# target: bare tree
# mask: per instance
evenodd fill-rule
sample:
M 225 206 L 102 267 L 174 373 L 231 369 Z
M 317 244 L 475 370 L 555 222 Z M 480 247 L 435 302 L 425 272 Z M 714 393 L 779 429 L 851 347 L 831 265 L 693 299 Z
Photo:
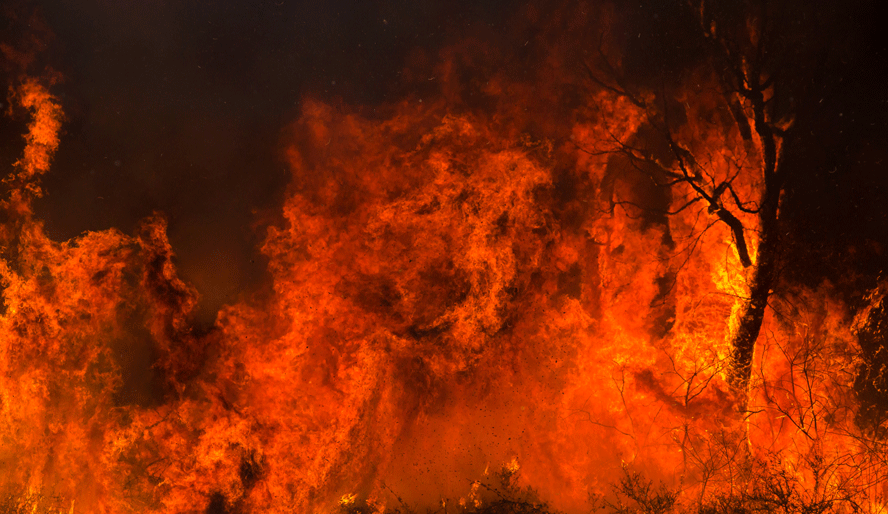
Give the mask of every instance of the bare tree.
M 747 291 L 732 337 L 732 382 L 739 391 L 746 391 L 751 376 L 753 355 L 771 295 L 778 286 L 784 242 L 780 218 L 786 187 L 801 175 L 791 156 L 806 142 L 808 122 L 820 115 L 819 107 L 834 88 L 838 47 L 828 38 L 838 30 L 819 32 L 829 21 L 814 7 L 795 2 L 772 3 L 767 0 L 750 0 L 742 2 L 707 2 L 703 0 L 686 5 L 697 24 L 700 55 L 696 80 L 706 83 L 694 93 L 717 103 L 718 121 L 712 124 L 712 131 L 724 130 L 729 123 L 741 144 L 732 146 L 726 140 L 724 153 L 735 157 L 728 170 L 714 171 L 711 156 L 702 155 L 693 135 L 684 130 L 688 117 L 699 114 L 687 84 L 672 88 L 664 78 L 659 89 L 637 85 L 599 48 L 597 61 L 584 63 L 590 80 L 597 87 L 624 97 L 645 113 L 647 130 L 658 134 L 666 151 L 657 151 L 633 141 L 616 141 L 617 151 L 659 188 L 668 190 L 670 208 L 657 210 L 658 215 L 673 216 L 693 208 L 711 218 L 712 224 L 724 225 L 731 233 L 739 261 L 747 271 Z M 623 199 L 614 199 L 613 205 L 628 204 L 649 212 L 653 208 Z M 682 87 L 685 92 L 681 100 L 676 92 Z

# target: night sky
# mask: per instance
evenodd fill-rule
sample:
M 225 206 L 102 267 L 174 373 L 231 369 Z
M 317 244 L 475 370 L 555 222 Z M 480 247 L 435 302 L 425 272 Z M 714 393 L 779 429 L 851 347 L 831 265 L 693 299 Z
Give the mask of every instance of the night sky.
M 534 28 L 522 16 L 529 4 L 524 1 L 423 0 L 353 1 L 234 0 L 109 2 L 97 0 L 8 1 L 3 22 L 3 41 L 33 50 L 36 57 L 25 72 L 35 73 L 50 67 L 64 77 L 51 89 L 61 99 L 67 118 L 52 172 L 44 180 L 46 195 L 36 206 L 50 236 L 60 240 L 112 226 L 131 234 L 139 220 L 158 210 L 169 218 L 169 237 L 178 256 L 181 276 L 196 286 L 203 297 L 201 321 L 211 323 L 217 309 L 264 283 L 265 264 L 258 251 L 267 223 L 274 223 L 291 176 L 282 158 L 284 128 L 299 116 L 301 100 L 307 96 L 336 104 L 374 106 L 414 93 L 400 75 L 420 55 L 430 55 L 470 34 L 504 47 L 534 36 Z M 847 265 L 871 278 L 878 275 L 888 250 L 888 165 L 886 51 L 874 2 L 825 2 L 822 18 L 835 20 L 836 39 L 847 42 L 847 59 L 830 71 L 837 74 L 822 113 L 812 124 L 812 138 L 797 165 L 811 169 L 807 179 L 788 189 L 786 217 L 793 232 L 795 258 L 819 263 L 815 271 L 796 270 L 797 280 L 814 282 L 844 274 Z M 699 58 L 688 20 L 668 1 L 617 3 L 622 16 L 615 29 L 626 44 L 626 74 L 641 84 L 652 68 L 661 76 L 680 75 L 680 70 Z M 0 156 L 9 163 L 18 158 L 25 117 L 2 118 Z M 12 86 L 22 70 L 6 63 L 2 79 Z M 553 2 L 535 2 L 541 24 Z M 844 254 L 846 248 L 855 249 L 851 262 Z

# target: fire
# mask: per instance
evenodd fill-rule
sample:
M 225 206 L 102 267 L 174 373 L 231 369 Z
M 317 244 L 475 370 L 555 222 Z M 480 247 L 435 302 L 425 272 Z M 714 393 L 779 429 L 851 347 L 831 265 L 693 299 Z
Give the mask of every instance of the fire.
M 31 79 L 24 82 L 17 91 L 19 104 L 32 112 L 32 120 L 29 124 L 23 158 L 13 165 L 20 171 L 13 177 L 21 186 L 13 189 L 13 196 L 8 201 L 19 209 L 28 209 L 27 199 L 20 196 L 24 194 L 40 195 L 38 177 L 49 170 L 51 159 L 59 144 L 58 134 L 63 117 L 61 107 L 45 88 L 35 80 Z
M 365 507 L 379 513 L 414 505 L 478 511 L 506 493 L 576 513 L 625 475 L 621 491 L 655 491 L 639 477 L 642 472 L 682 492 L 665 500 L 687 503 L 766 489 L 775 476 L 797 502 L 838 501 L 855 491 L 876 499 L 884 477 L 879 444 L 856 428 L 852 367 L 860 362 L 848 311 L 828 290 L 797 292 L 803 300 L 788 318 L 769 313 L 756 356 L 751 401 L 744 412 L 729 382 L 730 338 L 750 277 L 734 234 L 705 205 L 654 218 L 638 206 L 647 201 L 675 207 L 693 201 L 693 190 L 675 188 L 668 198 L 654 198 L 626 148 L 643 145 L 650 118 L 628 95 L 601 88 L 584 100 L 558 139 L 533 131 L 534 117 L 507 106 L 483 109 L 453 103 L 458 87 L 448 81 L 440 98 L 395 103 L 378 115 L 306 98 L 301 114 L 284 136 L 292 179 L 279 226 L 270 226 L 263 247 L 273 281 L 270 292 L 224 308 L 210 332 L 193 328 L 198 292 L 177 276 L 162 214 L 147 219 L 133 236 L 109 229 L 61 242 L 49 239 L 29 207 L 58 144 L 62 115 L 59 102 L 35 81 L 27 81 L 14 97 L 33 117 L 4 205 L 0 369 L 0 490 L 46 512 L 334 512 Z M 734 175 L 761 162 L 764 152 L 701 87 L 677 99 L 689 120 L 677 132 L 715 183 L 730 181 L 741 193 L 752 194 L 763 186 L 753 174 Z M 492 77 L 484 92 L 494 98 L 532 93 L 503 77 Z M 756 263 L 756 216 L 741 213 Z M 441 73 L 457 76 L 450 61 Z

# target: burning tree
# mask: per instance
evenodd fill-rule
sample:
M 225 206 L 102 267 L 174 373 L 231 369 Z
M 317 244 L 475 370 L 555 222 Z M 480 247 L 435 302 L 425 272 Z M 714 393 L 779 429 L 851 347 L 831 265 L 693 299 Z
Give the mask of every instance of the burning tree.
M 753 1 L 736 3 L 698 2 L 677 17 L 697 26 L 698 37 L 693 43 L 697 68 L 676 81 L 665 73 L 656 80 L 634 80 L 611 61 L 599 45 L 597 64 L 585 64 L 590 79 L 598 87 L 624 97 L 644 113 L 646 121 L 632 139 L 617 141 L 615 152 L 652 183 L 657 192 L 611 199 L 611 205 L 641 211 L 643 216 L 695 218 L 692 229 L 697 235 L 717 225 L 726 228 L 732 238 L 735 260 L 742 266 L 744 279 L 735 292 L 742 300 L 731 319 L 728 337 L 731 347 L 732 382 L 738 390 L 745 391 L 749 384 L 756 345 L 771 295 L 779 288 L 786 238 L 781 220 L 787 189 L 806 175 L 796 159 L 811 142 L 811 122 L 824 115 L 822 107 L 840 81 L 842 46 L 828 36 L 813 46 L 810 40 L 823 34 L 837 34 L 834 26 L 828 29 L 826 23 L 836 23 L 814 8 L 797 2 Z

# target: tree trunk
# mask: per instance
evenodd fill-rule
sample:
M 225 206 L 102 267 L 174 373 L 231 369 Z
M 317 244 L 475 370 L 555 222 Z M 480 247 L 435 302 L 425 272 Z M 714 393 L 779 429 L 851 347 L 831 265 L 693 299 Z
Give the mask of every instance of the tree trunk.
M 775 281 L 778 264 L 779 242 L 778 214 L 781 194 L 784 186 L 784 173 L 778 169 L 777 144 L 773 128 L 767 120 L 765 111 L 766 107 L 759 74 L 756 70 L 752 75 L 755 79 L 754 86 L 742 93 L 751 102 L 753 109 L 754 129 L 762 144 L 764 190 L 759 212 L 760 236 L 755 266 L 750 286 L 750 293 L 742 312 L 739 325 L 732 342 L 732 366 L 734 386 L 744 395 L 741 408 L 745 410 L 748 397 L 755 345 L 759 335 L 768 301 Z
M 756 342 L 760 332 L 769 298 L 776 279 L 778 256 L 777 201 L 767 201 L 760 214 L 762 232 L 757 251 L 755 268 L 751 279 L 749 296 L 744 305 L 737 330 L 732 339 L 732 381 L 737 390 L 747 394 L 752 370 L 752 364 Z

